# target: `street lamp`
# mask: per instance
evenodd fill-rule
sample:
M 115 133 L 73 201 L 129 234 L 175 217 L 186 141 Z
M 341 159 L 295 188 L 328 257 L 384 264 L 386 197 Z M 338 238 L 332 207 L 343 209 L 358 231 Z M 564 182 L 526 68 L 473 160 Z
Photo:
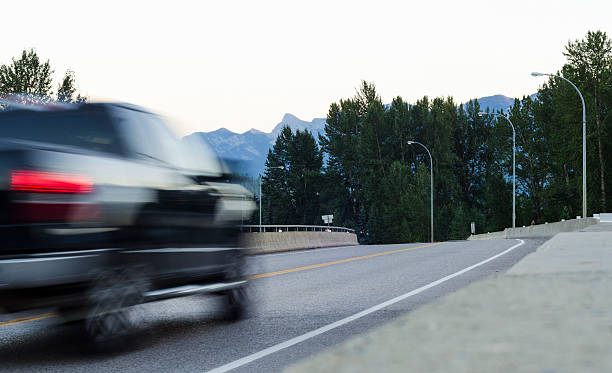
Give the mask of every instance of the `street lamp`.
M 262 232 L 262 176 L 260 173 L 259 182 L 259 210 L 259 231 Z M 279 169 L 283 170 L 286 168 L 283 166 L 271 166 L 267 168 L 270 169 Z
M 508 116 L 498 113 L 491 113 L 479 112 L 478 115 L 481 116 L 488 115 L 492 115 L 496 117 L 501 117 L 505 118 L 512 127 L 513 135 L 513 175 L 513 195 L 512 200 L 513 198 L 512 217 L 512 227 L 514 230 L 515 226 L 516 215 L 515 206 L 516 186 L 515 163 L 516 146 L 515 139 L 515 128 L 513 124 L 510 120 Z
M 434 223 L 433 200 L 433 160 L 431 154 L 426 146 L 416 141 L 407 141 L 407 144 L 417 144 L 423 147 L 427 152 L 430 158 L 430 228 L 431 242 L 434 242 Z
M 542 73 L 536 72 L 532 72 L 531 75 L 535 77 L 542 76 L 547 76 L 559 78 L 569 83 L 578 93 L 582 103 L 583 115 L 582 114 L 583 130 L 583 160 L 582 164 L 583 168 L 583 205 L 583 212 L 582 217 L 585 218 L 587 217 L 587 193 L 586 170 L 586 114 L 585 103 L 582 95 L 579 89 L 568 79 L 558 75 L 552 74 Z

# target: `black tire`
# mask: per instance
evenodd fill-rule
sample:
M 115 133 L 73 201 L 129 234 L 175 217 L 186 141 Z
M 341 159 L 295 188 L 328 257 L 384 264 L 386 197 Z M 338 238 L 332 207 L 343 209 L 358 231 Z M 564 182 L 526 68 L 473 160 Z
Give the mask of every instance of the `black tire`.
M 246 317 L 248 313 L 252 308 L 252 302 L 250 282 L 248 282 L 240 286 L 223 292 L 225 304 L 225 319 L 228 321 L 237 321 Z M 240 281 L 246 278 L 248 263 L 245 257 L 241 255 L 238 259 L 235 265 L 227 272 L 225 277 L 227 281 Z
M 249 291 L 248 284 L 229 290 L 225 292 L 225 319 L 228 321 L 237 321 L 245 318 L 247 315 L 251 305 L 251 301 Z
M 87 301 L 85 318 L 83 322 L 86 336 L 96 350 L 114 350 L 124 348 L 128 338 L 138 329 L 139 321 L 136 317 L 132 306 L 140 304 L 146 287 L 142 277 L 136 275 L 137 271 L 124 268 L 111 269 L 100 272 L 96 277 L 86 295 Z

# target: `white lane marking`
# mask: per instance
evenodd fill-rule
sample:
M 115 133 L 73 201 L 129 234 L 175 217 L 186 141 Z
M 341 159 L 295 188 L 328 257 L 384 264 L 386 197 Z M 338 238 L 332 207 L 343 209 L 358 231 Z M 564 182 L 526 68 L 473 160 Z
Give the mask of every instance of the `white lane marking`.
M 319 328 L 299 336 L 260 351 L 211 370 L 206 373 L 220 373 L 229 371 L 247 364 L 302 342 L 344 325 L 375 312 L 399 302 L 443 283 L 451 279 L 489 262 L 507 253 L 524 244 L 523 240 L 518 239 L 519 243 L 502 252 L 480 262 L 409 292 L 379 304 L 335 322 Z

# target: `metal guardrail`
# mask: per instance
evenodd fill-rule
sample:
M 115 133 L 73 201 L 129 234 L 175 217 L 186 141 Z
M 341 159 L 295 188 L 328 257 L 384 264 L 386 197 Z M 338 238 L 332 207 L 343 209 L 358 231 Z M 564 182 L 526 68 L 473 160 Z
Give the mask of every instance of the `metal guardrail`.
M 243 232 L 289 232 L 306 232 L 310 231 L 315 232 L 334 232 L 355 233 L 355 230 L 350 228 L 330 226 L 302 225 L 242 225 L 239 229 Z

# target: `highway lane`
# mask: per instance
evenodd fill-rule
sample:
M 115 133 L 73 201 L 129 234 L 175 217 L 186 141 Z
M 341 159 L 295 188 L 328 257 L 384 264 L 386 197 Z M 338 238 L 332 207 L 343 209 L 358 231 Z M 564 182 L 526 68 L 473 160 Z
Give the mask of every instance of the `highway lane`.
M 2 321 L 21 319 L 13 322 L 0 323 L 0 357 L 3 370 L 36 371 L 84 371 L 209 371 L 328 325 L 457 272 L 498 254 L 517 244 L 517 240 L 496 240 L 492 241 L 461 241 L 436 244 L 376 245 L 313 250 L 256 256 L 251 262 L 251 274 L 268 276 L 252 280 L 253 292 L 256 303 L 248 318 L 236 323 L 225 322 L 220 317 L 216 298 L 197 296 L 169 300 L 139 307 L 138 313 L 143 322 L 140 341 L 122 354 L 92 355 L 84 352 L 79 334 L 69 328 L 56 326 L 54 317 L 22 322 L 24 317 L 40 315 L 51 310 L 3 317 Z M 525 240 L 525 244 L 489 262 L 422 292 L 321 334 L 238 367 L 235 372 L 265 372 L 278 371 L 288 365 L 381 324 L 486 276 L 504 271 L 541 244 L 543 240 Z

